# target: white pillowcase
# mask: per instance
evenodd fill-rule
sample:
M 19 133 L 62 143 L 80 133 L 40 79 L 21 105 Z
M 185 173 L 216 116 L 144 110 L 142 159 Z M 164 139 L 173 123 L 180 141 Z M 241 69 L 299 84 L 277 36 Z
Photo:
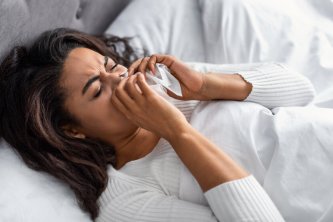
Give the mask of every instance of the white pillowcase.
M 148 0 L 134 0 L 126 7 L 106 31 L 106 33 L 116 35 L 122 37 L 134 37 L 133 45 L 140 49 L 145 48 L 149 54 L 156 53 L 161 53 L 163 54 L 170 53 L 186 61 L 205 61 L 205 56 L 201 16 L 199 5 L 196 0 L 160 0 L 156 1 Z
M 77 204 L 73 193 L 68 186 L 46 173 L 38 172 L 28 168 L 10 146 L 2 140 L 0 142 L 0 176 L 1 180 L 0 185 L 0 222 L 7 222 L 71 222 L 75 221 L 86 222 L 91 222 L 90 216 L 82 211 Z

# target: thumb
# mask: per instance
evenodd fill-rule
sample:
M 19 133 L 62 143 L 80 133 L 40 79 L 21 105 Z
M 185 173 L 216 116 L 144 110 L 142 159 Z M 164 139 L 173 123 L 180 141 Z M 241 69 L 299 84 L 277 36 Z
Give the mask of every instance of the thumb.
M 165 89 L 167 94 L 171 97 L 175 99 L 182 100 L 183 100 L 185 99 L 181 96 L 179 96 L 174 93 L 168 89 L 167 88 L 163 88 Z

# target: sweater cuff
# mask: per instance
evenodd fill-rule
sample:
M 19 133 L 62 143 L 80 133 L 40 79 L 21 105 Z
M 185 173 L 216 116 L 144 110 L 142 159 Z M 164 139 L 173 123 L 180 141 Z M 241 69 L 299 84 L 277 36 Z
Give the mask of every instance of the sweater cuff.
M 250 94 L 244 101 L 249 101 L 259 103 L 269 108 L 273 108 L 279 106 L 301 106 L 305 105 L 309 103 L 313 100 L 314 96 L 314 89 L 310 81 L 303 76 L 297 73 L 291 71 L 280 64 L 264 64 L 264 65 L 257 67 L 253 70 L 249 71 L 242 71 L 238 72 L 244 79 L 246 81 L 252 84 L 252 90 Z
M 221 184 L 205 192 L 205 196 L 216 217 L 221 221 L 271 221 L 282 222 L 284 220 L 274 204 L 270 198 L 255 178 L 251 174 L 251 176 Z

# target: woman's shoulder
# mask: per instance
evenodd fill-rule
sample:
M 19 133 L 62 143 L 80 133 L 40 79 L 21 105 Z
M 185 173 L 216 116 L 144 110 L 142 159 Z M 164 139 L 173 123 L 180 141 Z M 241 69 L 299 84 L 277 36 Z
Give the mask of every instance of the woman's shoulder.
M 179 167 L 180 161 L 176 154 L 166 140 L 161 139 L 158 144 L 151 153 L 140 159 L 131 161 L 127 163 L 121 168 L 117 169 L 111 165 L 108 166 L 108 183 L 105 190 L 100 197 L 100 202 L 109 202 L 116 199 L 120 196 L 124 196 L 126 193 L 130 192 L 134 193 L 144 191 L 149 192 L 168 192 L 173 194 L 178 192 L 178 187 L 174 184 L 176 180 L 169 177 L 174 177 L 178 178 L 180 173 Z M 163 191 L 162 187 L 166 188 Z
M 134 203 L 143 196 L 153 193 L 160 192 L 159 187 L 155 184 L 153 180 L 149 180 L 149 178 L 144 178 L 128 175 L 116 169 L 111 164 L 108 168 L 108 182 L 105 189 L 98 199 L 98 203 L 100 211 L 99 217 L 95 221 L 106 221 L 105 218 L 116 217 L 122 214 L 123 208 L 122 206 L 127 206 Z
M 154 187 L 154 183 L 152 179 L 149 177 L 139 177 L 128 174 L 116 169 L 113 166 L 109 165 L 107 170 L 108 172 L 108 183 L 107 188 L 112 189 L 109 187 L 113 187 L 118 191 L 125 190 L 131 187 L 138 187 L 138 186 L 142 187 L 146 187 L 147 189 L 150 187 Z M 114 191 L 113 189 L 112 192 Z
M 113 166 L 109 165 L 107 170 L 108 172 L 108 181 L 105 189 L 99 198 L 99 203 L 101 207 L 108 205 L 113 201 L 117 200 L 122 199 L 126 202 L 126 198 L 119 198 L 119 196 L 123 196 L 127 193 L 134 192 L 141 190 L 158 190 L 159 188 L 156 183 L 152 180 L 148 178 L 137 177 L 126 174 L 120 171 L 115 169 Z

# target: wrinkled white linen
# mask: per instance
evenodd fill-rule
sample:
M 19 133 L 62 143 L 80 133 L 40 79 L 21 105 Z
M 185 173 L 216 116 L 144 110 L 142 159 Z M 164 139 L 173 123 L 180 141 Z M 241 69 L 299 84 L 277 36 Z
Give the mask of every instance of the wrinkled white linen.
M 317 92 L 325 94 L 333 88 L 333 2 L 329 0 L 314 1 L 308 0 L 298 0 L 294 1 L 280 0 L 212 0 L 210 1 L 200 0 L 202 15 L 204 37 L 205 41 L 206 57 L 208 61 L 215 63 L 238 63 L 264 61 L 269 61 L 282 62 L 301 73 L 310 78 Z M 329 107 L 333 108 L 333 93 L 329 98 L 325 98 Z M 330 10 L 331 14 L 322 12 Z M 325 105 L 318 100 L 319 105 Z
M 332 138 L 333 130 L 333 118 L 327 118 L 333 116 L 333 109 L 310 107 L 287 107 L 270 110 L 258 104 L 247 102 L 217 101 L 215 102 L 201 102 L 194 111 L 191 118 L 191 124 L 243 166 L 258 179 L 274 202 L 286 221 L 297 221 L 307 222 L 332 221 L 333 189 L 333 142 Z M 182 196 L 198 203 L 202 202 L 202 192 L 197 183 L 193 182 L 193 177 L 183 172 L 182 180 L 187 189 L 182 189 Z

